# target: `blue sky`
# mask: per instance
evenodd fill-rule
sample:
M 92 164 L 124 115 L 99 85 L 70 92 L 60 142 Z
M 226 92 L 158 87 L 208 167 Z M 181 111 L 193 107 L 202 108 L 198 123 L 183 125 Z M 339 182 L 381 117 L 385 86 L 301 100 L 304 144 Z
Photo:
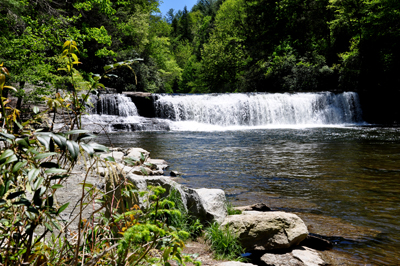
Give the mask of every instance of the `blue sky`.
M 175 0 L 160 0 L 160 4 L 159 8 L 163 16 L 172 8 L 173 8 L 176 13 L 179 10 L 183 10 L 184 6 L 186 5 L 189 12 L 193 6 L 197 3 L 197 0 L 187 0 L 183 1 Z

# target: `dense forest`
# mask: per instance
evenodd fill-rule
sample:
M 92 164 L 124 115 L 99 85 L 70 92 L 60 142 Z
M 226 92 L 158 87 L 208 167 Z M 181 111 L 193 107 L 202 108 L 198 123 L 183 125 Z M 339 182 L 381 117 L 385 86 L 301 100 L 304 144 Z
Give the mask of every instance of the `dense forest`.
M 94 73 L 101 74 L 104 66 L 122 61 L 140 58 L 144 59 L 132 66 L 134 72 L 127 68 L 120 68 L 111 74 L 104 85 L 120 90 L 175 93 L 231 92 L 247 92 L 262 91 L 275 92 L 343 90 L 379 92 L 400 90 L 400 1 L 392 0 L 199 0 L 190 11 L 185 7 L 177 11 L 172 9 L 164 15 L 159 12 L 158 0 L 1 0 L 0 11 L 0 61 L 5 63 L 18 90 L 17 96 L 33 98 L 24 91 L 25 84 L 35 84 L 34 96 L 49 93 L 54 88 L 63 88 L 62 72 L 57 71 L 63 43 L 67 40 L 75 40 L 79 48 L 79 70 L 88 78 Z

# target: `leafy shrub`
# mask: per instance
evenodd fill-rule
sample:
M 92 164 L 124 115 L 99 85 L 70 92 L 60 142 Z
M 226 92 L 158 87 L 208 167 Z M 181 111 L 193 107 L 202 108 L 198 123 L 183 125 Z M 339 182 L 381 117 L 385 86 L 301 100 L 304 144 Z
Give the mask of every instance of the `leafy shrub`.
M 114 160 L 102 160 L 95 152 L 109 150 L 104 146 L 91 142 L 95 136 L 82 129 L 80 119 L 85 110 L 85 103 L 90 92 L 103 86 L 99 82 L 101 75 L 95 75 L 87 82 L 74 67 L 78 62 L 76 42 L 66 41 L 61 59 L 64 65 L 60 70 L 66 71 L 72 85 L 72 90 L 63 96 L 57 92 L 54 98 L 47 98 L 48 109 L 40 114 L 38 108 L 33 108 L 33 119 L 20 123 L 16 122 L 20 111 L 6 107 L 8 100 L 1 97 L 0 164 L 0 265 L 139 265 L 169 265 L 172 259 L 182 266 L 188 261 L 193 261 L 190 257 L 180 255 L 184 240 L 189 234 L 168 224 L 167 217 L 180 217 L 180 212 L 174 208 L 173 202 L 160 196 L 166 191 L 160 187 L 150 188 L 150 192 L 139 192 L 119 173 Z M 60 215 L 69 205 L 69 201 L 61 206 L 57 201 L 57 193 L 69 178 L 75 165 L 81 159 L 85 164 L 85 178 L 82 184 L 82 194 L 75 207 L 79 213 L 69 221 L 64 221 Z M 45 132 L 41 129 L 36 129 L 36 124 L 41 122 L 44 113 L 53 108 L 66 108 L 70 113 L 71 119 L 65 128 L 71 129 L 63 133 Z M 110 189 L 103 191 L 86 181 L 89 175 L 94 173 L 96 166 L 101 166 L 110 170 L 108 181 Z M 9 71 L 1 64 L 0 69 L 0 96 L 4 88 L 14 89 L 4 84 Z M 140 207 L 136 204 L 138 195 L 148 194 L 148 208 Z M 96 202 L 100 204 L 99 209 L 94 209 L 90 217 L 83 217 L 83 210 Z M 119 66 L 132 63 L 128 61 L 104 67 L 106 72 Z M 73 221 L 77 222 L 78 228 L 76 232 L 69 232 L 68 227 Z M 13 129 L 15 123 L 19 130 Z

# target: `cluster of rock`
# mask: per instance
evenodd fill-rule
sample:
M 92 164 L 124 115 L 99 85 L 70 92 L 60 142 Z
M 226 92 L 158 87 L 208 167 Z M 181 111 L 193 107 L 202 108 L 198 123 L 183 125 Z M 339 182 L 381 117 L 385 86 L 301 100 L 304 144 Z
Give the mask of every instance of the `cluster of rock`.
M 257 264 L 234 262 L 228 262 L 220 263 L 219 266 L 230 265 L 273 265 L 302 266 L 327 265 L 316 250 L 305 246 L 304 243 L 311 242 L 307 227 L 303 221 L 295 214 L 278 211 L 272 211 L 266 206 L 262 204 L 236 208 L 242 210 L 242 214 L 234 215 L 228 215 L 226 198 L 223 189 L 208 189 L 204 188 L 196 189 L 188 188 L 179 184 L 163 174 L 168 165 L 164 160 L 151 159 L 149 152 L 139 148 L 133 148 L 128 150 L 114 149 L 110 154 L 102 154 L 103 159 L 112 156 L 126 178 L 136 186 L 138 190 L 143 191 L 147 190 L 148 186 L 161 186 L 166 189 L 166 195 L 173 189 L 178 192 L 185 207 L 189 214 L 197 218 L 203 223 L 207 223 L 215 221 L 219 223 L 221 228 L 226 228 L 235 233 L 245 250 L 252 255 L 251 260 Z M 141 163 L 137 166 L 128 166 L 123 162 L 127 158 Z M 102 168 L 99 173 L 107 176 L 107 168 Z M 138 204 L 145 204 L 140 198 Z

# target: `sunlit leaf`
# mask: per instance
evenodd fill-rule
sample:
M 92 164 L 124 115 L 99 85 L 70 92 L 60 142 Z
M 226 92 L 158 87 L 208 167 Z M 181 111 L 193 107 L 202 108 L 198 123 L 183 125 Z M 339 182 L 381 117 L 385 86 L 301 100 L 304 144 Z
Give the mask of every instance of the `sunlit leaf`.
M 63 205 L 58 209 L 57 214 L 58 215 L 68 207 L 69 203 L 68 201 L 67 203 Z
M 67 172 L 67 170 L 58 168 L 51 168 L 49 169 L 48 169 L 44 172 L 47 174 L 56 174 L 63 173 Z
M 39 160 L 46 158 L 50 156 L 57 155 L 57 153 L 55 152 L 50 152 L 46 153 L 40 153 L 34 157 L 34 159 Z
M 39 107 L 35 106 L 33 107 L 33 111 L 35 114 L 39 113 L 40 109 L 39 111 Z
M 7 133 L 0 132 L 0 135 L 8 139 L 15 139 L 15 136 Z
M 15 164 L 12 171 L 13 173 L 17 172 L 20 168 L 25 166 L 27 163 L 27 161 L 21 161 L 23 162 L 19 162 Z
M 13 155 L 14 153 L 12 150 L 8 149 L 6 150 L 1 154 L 0 159 L 0 160 L 4 159 Z

